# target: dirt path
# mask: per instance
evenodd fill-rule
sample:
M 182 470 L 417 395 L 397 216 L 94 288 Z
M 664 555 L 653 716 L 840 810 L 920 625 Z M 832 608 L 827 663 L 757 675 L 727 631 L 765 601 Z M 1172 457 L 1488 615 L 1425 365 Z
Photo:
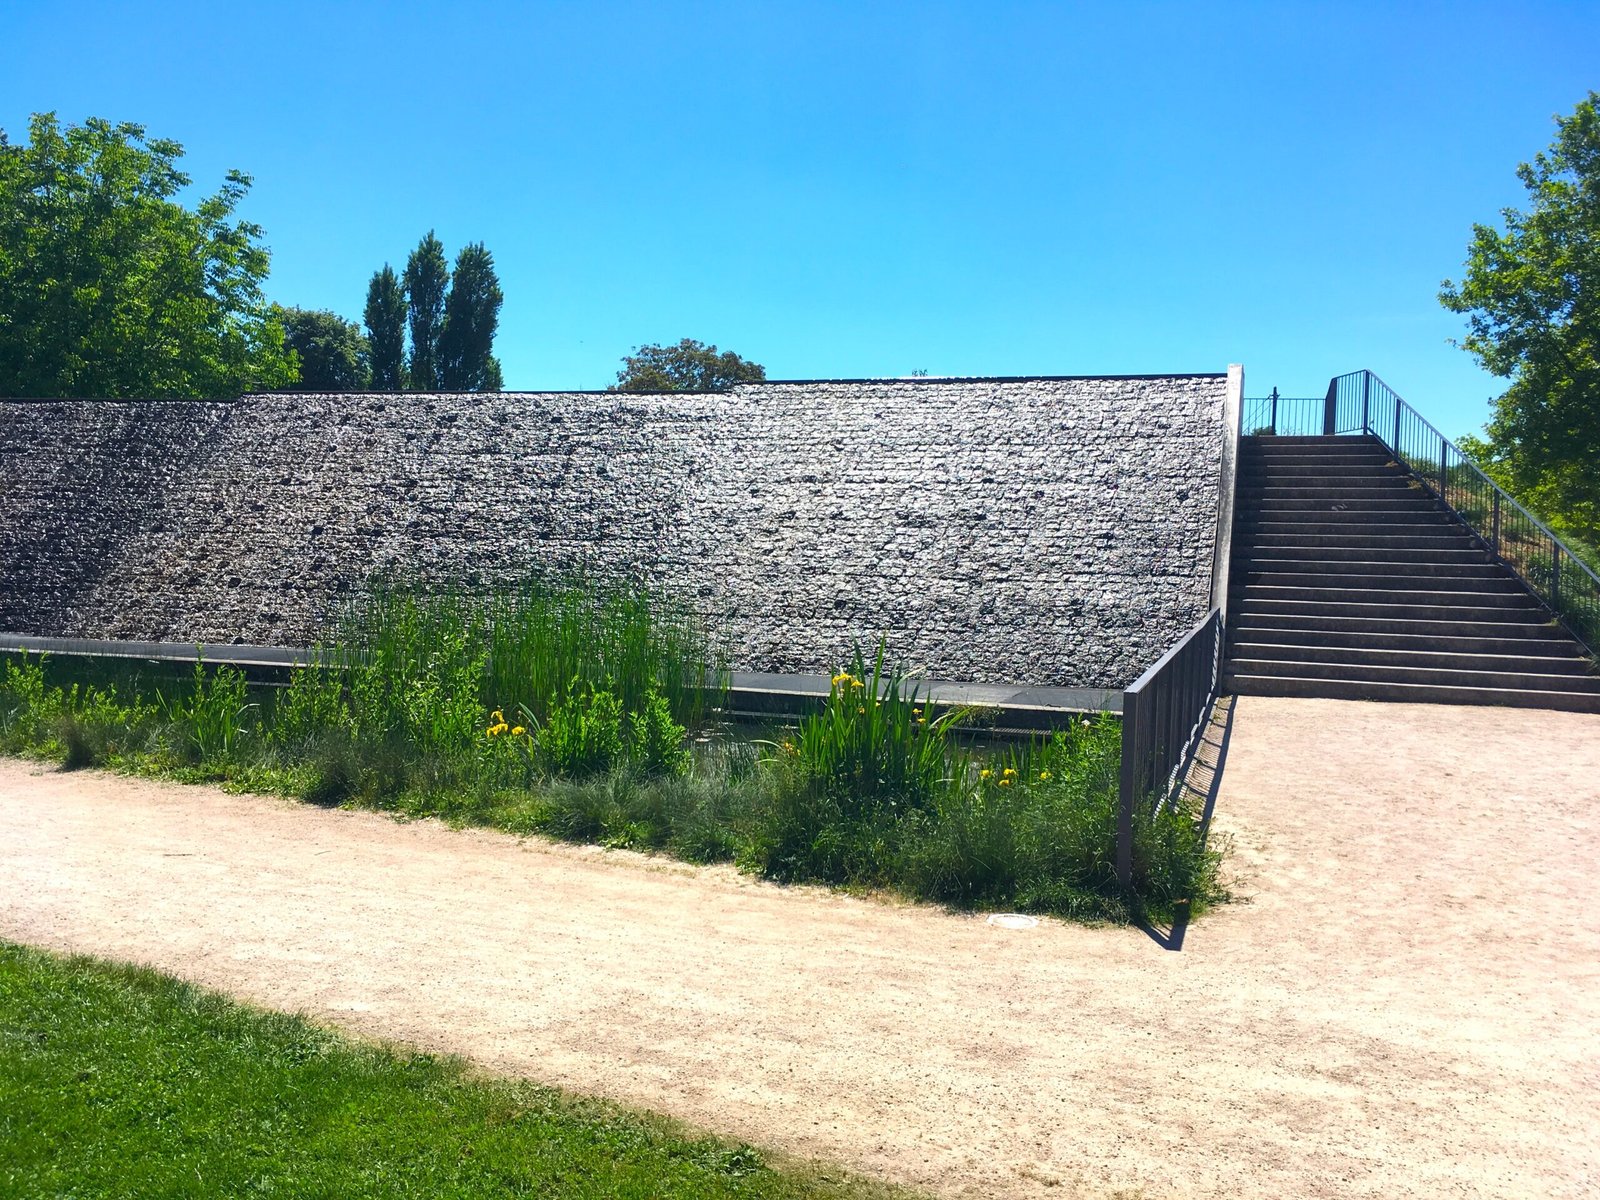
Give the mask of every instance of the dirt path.
M 365 1032 L 469 1055 L 490 1066 L 672 1113 L 708 1128 L 959 1196 L 1095 1196 L 1141 1188 L 1151 1197 L 1576 1196 L 1600 1192 L 1600 913 L 1589 901 L 1600 856 L 1600 718 L 1565 713 L 1252 699 L 1239 703 L 1218 815 L 1252 900 L 1202 919 L 1174 954 L 1140 932 L 1045 923 L 1019 932 L 927 909 L 763 885 L 730 872 L 251 798 L 0 761 L 0 937 L 143 962 L 274 1007 L 305 1010 Z

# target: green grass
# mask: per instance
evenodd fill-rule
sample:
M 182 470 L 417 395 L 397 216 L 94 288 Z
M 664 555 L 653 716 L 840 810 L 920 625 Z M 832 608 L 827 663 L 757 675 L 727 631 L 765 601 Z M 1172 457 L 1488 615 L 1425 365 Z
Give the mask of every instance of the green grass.
M 352 1041 L 300 1018 L 255 1010 L 149 970 L 56 956 L 0 941 L 0 1194 L 10 1196 L 137 1197 L 289 1196 L 298 1197 L 635 1197 L 864 1198 L 906 1194 L 800 1164 L 771 1165 L 749 1147 L 699 1136 L 667 1121 L 527 1083 L 482 1077 L 458 1061 Z

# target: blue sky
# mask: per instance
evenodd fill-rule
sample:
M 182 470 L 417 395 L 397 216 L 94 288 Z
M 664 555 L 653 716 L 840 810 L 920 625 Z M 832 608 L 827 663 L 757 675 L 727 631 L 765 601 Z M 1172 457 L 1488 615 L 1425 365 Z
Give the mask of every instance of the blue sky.
M 6 5 L 0 124 L 20 139 L 31 111 L 135 121 L 183 143 L 196 185 L 211 191 L 231 166 L 255 175 L 245 214 L 264 225 L 273 254 L 272 298 L 359 317 L 369 274 L 386 260 L 397 267 L 429 227 L 454 251 L 480 239 L 494 252 L 506 295 L 498 346 L 509 388 L 603 388 L 633 345 L 695 336 L 763 362 L 773 378 L 933 374 L 1081 374 L 1216 370 L 1243 361 L 1249 393 L 1321 394 L 1329 375 L 1367 365 L 1453 435 L 1477 428 L 1500 385 L 1448 342 L 1463 326 L 1435 300 L 1441 279 L 1459 275 L 1472 225 L 1523 199 L 1513 168 L 1552 140 L 1553 121 L 1600 84 L 1600 4 L 1025 4 L 604 4 Z

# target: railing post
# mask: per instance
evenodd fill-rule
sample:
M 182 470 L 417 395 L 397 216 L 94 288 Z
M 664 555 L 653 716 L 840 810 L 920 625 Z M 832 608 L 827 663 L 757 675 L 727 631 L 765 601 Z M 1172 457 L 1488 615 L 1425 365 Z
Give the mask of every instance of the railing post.
M 1394 436 L 1391 446 L 1397 461 L 1402 461 L 1400 443 L 1402 402 L 1396 394 L 1395 399 Z
M 1441 432 L 1440 436 L 1439 467 L 1439 498 L 1447 503 L 1446 494 L 1446 482 L 1448 441 Z
M 1277 434 L 1277 421 L 1279 394 L 1278 390 L 1275 385 L 1270 396 L 1270 427 L 1273 434 Z
M 1362 434 L 1368 433 L 1371 380 L 1371 371 L 1363 371 Z
M 1550 590 L 1550 606 L 1552 610 L 1558 610 L 1561 594 L 1560 586 L 1562 551 L 1561 544 L 1552 537 L 1552 570 Z
M 1501 558 L 1501 495 L 1497 487 L 1493 492 L 1492 509 L 1492 526 L 1491 549 L 1496 558 Z
M 1140 778 L 1140 718 L 1139 692 L 1126 690 L 1123 695 L 1122 730 L 1122 753 L 1116 838 L 1116 877 L 1119 886 L 1125 889 L 1131 886 L 1131 865 L 1133 826 L 1133 808 Z
M 1324 409 L 1323 432 L 1325 436 L 1335 434 L 1337 421 L 1336 420 L 1338 381 L 1337 377 L 1331 380 L 1325 398 Z

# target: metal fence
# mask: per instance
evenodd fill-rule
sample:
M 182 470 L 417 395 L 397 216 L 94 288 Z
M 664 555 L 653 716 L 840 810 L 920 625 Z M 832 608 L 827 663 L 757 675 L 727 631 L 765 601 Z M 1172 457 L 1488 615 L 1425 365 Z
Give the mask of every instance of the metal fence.
M 1442 501 L 1482 540 L 1488 550 L 1520 577 L 1529 590 L 1551 609 L 1592 654 L 1600 654 L 1600 577 L 1552 532 L 1479 469 L 1474 462 L 1373 373 L 1364 369 L 1332 379 L 1327 398 L 1327 423 L 1338 426 L 1333 432 L 1365 432 L 1378 438 L 1398 462 L 1407 468 L 1427 491 Z
M 1158 809 L 1167 803 L 1181 784 L 1204 731 L 1210 709 L 1220 690 L 1225 646 L 1225 620 L 1220 607 L 1215 609 L 1124 691 L 1116 871 L 1119 883 L 1127 888 L 1132 876 L 1133 820 L 1136 806 L 1148 805 Z
M 1323 433 L 1326 403 L 1324 397 L 1281 397 L 1275 388 L 1270 396 L 1245 398 L 1241 412 L 1242 434 L 1317 435 Z

